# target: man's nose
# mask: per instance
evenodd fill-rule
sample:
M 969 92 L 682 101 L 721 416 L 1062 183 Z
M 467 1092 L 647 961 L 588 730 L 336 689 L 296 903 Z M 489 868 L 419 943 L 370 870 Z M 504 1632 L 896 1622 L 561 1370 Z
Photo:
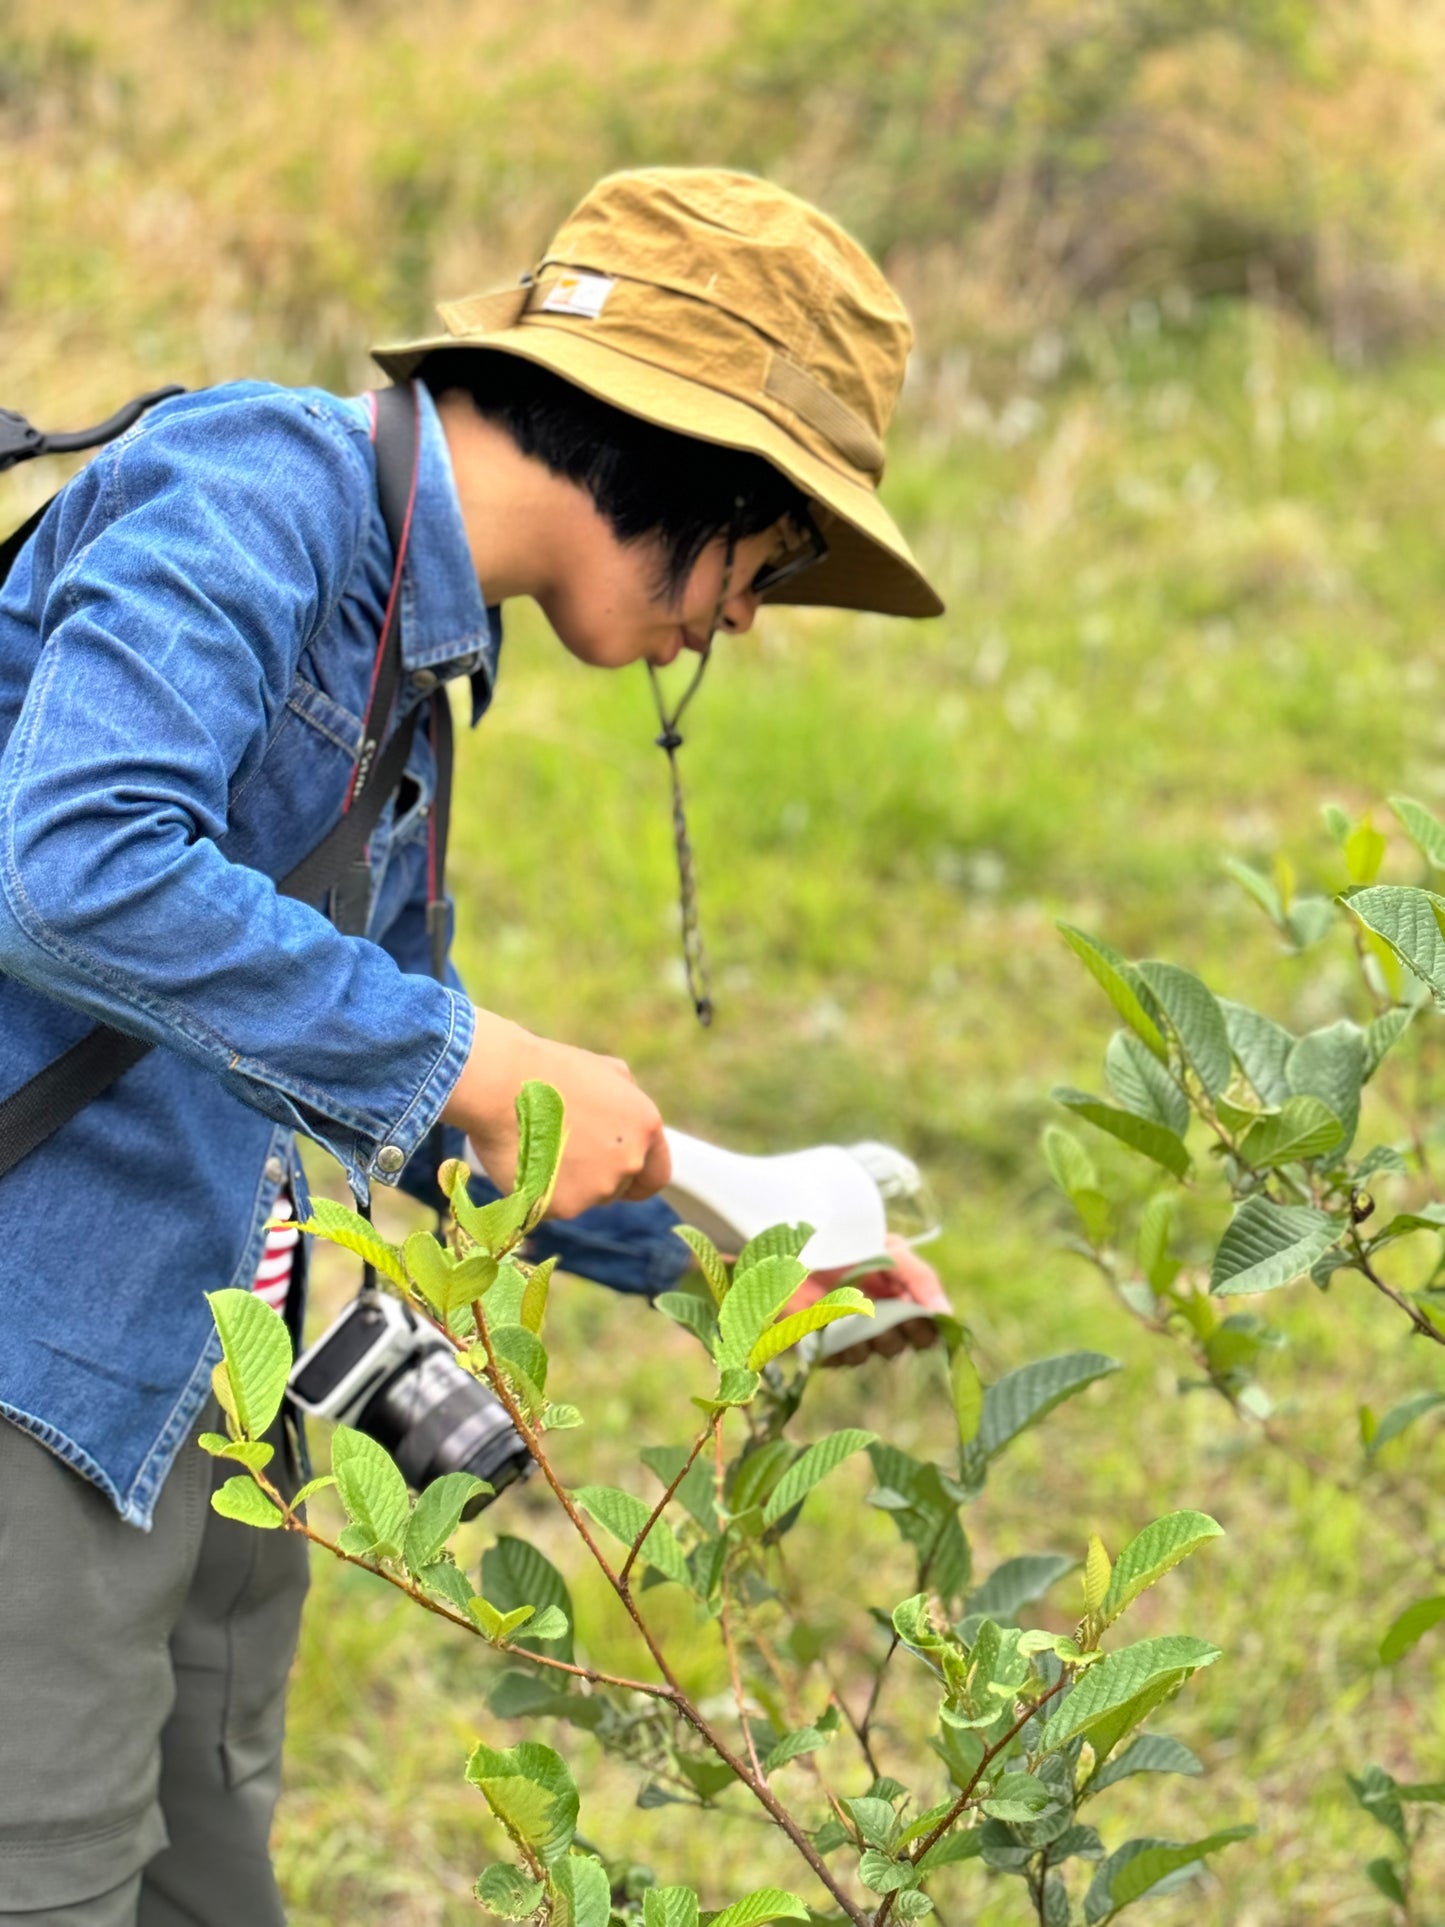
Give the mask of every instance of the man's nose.
M 723 606 L 720 626 L 729 634 L 742 634 L 751 630 L 761 598 L 750 589 L 738 591 L 728 597 Z

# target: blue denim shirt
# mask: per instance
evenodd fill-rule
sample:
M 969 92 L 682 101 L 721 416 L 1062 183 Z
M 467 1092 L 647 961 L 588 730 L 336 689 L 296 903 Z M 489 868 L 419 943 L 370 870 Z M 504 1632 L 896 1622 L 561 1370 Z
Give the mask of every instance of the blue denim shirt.
M 101 1021 L 161 1045 L 0 1182 L 0 1409 L 100 1487 L 129 1522 L 148 1526 L 161 1484 L 205 1397 L 217 1348 L 204 1292 L 252 1280 L 274 1195 L 287 1182 L 306 1208 L 293 1134 L 301 1131 L 334 1153 L 359 1197 L 374 1179 L 393 1183 L 399 1149 L 408 1189 L 435 1191 L 427 1138 L 468 1055 L 474 1014 L 456 976 L 431 980 L 425 926 L 427 818 L 436 776 L 427 736 L 416 733 L 401 816 L 389 805 L 371 840 L 372 897 L 366 938 L 340 936 L 317 908 L 278 896 L 274 886 L 337 822 L 359 744 L 393 556 L 377 504 L 369 401 L 244 382 L 161 404 L 68 483 L 21 554 L 0 597 L 0 1097 L 14 1090 Z M 403 689 L 394 723 L 444 678 L 471 675 L 475 721 L 491 700 L 501 634 L 473 570 L 440 424 L 424 392 L 417 500 L 400 601 Z M 675 1280 L 687 1258 L 661 1206 L 606 1207 L 542 1240 L 570 1266 L 654 1294 Z

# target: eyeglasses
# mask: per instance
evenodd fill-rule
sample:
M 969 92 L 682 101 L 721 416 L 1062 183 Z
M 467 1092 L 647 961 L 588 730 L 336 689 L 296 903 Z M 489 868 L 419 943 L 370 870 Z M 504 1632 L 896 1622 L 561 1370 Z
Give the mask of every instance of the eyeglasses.
M 749 594 L 765 597 L 826 558 L 829 552 L 827 541 L 807 509 L 801 509 L 787 516 L 785 541 L 781 552 L 756 572 L 749 586 Z

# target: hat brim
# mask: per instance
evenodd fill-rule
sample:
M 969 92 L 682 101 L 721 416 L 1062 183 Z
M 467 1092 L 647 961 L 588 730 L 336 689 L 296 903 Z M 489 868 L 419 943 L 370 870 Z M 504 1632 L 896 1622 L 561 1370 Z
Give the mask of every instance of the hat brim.
M 827 558 L 786 583 L 765 600 L 781 604 L 838 607 L 916 618 L 938 616 L 945 606 L 915 561 L 904 537 L 872 489 L 858 483 L 812 453 L 765 414 L 745 402 L 564 329 L 532 323 L 505 328 L 474 340 L 449 334 L 374 348 L 372 357 L 393 380 L 407 380 L 428 354 L 445 350 L 507 353 L 546 367 L 604 401 L 655 424 L 720 446 L 753 452 L 767 459 L 815 503 L 829 512 Z

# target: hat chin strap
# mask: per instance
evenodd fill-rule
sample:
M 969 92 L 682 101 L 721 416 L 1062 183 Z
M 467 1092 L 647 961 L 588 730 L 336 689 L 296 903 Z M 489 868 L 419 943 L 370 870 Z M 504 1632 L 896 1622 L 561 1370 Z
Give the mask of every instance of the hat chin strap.
M 712 641 L 723 620 L 725 606 L 730 594 L 744 505 L 740 498 L 735 504 L 728 532 L 724 567 L 717 601 L 708 630 L 707 644 L 684 691 L 671 714 L 667 712 L 656 667 L 648 661 L 649 678 L 661 728 L 654 741 L 667 754 L 671 784 L 673 827 L 678 870 L 682 947 L 687 986 L 699 1022 L 705 1029 L 712 1024 L 713 1011 L 706 954 L 700 927 L 692 849 L 687 828 L 677 753 L 685 741 L 677 726 L 699 687 L 711 656 Z

